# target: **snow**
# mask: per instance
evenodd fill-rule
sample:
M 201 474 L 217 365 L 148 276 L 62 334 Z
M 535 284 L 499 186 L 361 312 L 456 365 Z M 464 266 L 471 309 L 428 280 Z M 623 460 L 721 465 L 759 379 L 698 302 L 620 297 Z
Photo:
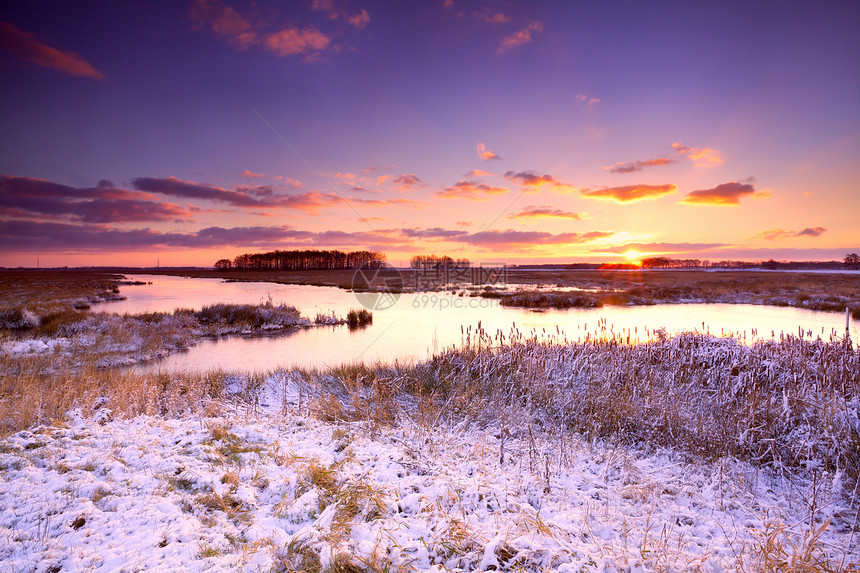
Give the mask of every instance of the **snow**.
M 298 392 L 289 374 L 269 377 L 254 408 L 224 402 L 215 417 L 113 419 L 100 408 L 94 420 L 72 410 L 61 424 L 15 433 L 0 442 L 0 571 L 219 571 L 325 567 L 348 560 L 362 569 L 433 571 L 540 569 L 556 571 L 756 570 L 751 551 L 757 535 L 775 521 L 788 527 L 784 540 L 802 545 L 803 534 L 831 519 L 820 540 L 835 563 L 860 560 L 860 547 L 851 534 L 854 506 L 838 494 L 840 477 L 819 473 L 817 485 L 787 474 L 774 474 L 728 459 L 712 464 L 684 460 L 674 453 L 533 431 L 508 431 L 469 424 L 429 427 L 406 419 L 396 426 L 322 422 L 299 409 Z M 810 523 L 810 492 L 815 491 L 817 504 Z

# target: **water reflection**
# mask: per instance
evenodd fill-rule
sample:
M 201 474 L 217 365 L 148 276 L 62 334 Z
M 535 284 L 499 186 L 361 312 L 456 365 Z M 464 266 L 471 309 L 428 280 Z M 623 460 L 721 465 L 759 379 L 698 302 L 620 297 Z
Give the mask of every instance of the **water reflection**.
M 392 309 L 374 312 L 373 323 L 364 328 L 351 330 L 344 326 L 297 329 L 272 337 L 232 337 L 202 342 L 188 351 L 145 366 L 154 369 L 206 370 L 214 368 L 248 371 L 294 366 L 313 367 L 331 366 L 356 361 L 409 361 L 425 359 L 441 349 L 459 345 L 479 326 L 491 336 L 508 335 L 513 328 L 521 333 L 581 342 L 594 337 L 616 336 L 632 342 L 652 336 L 655 330 L 664 327 L 669 334 L 683 330 L 737 337 L 747 342 L 790 334 L 827 338 L 834 333 L 841 336 L 846 328 L 844 315 L 783 307 L 719 304 L 687 304 L 536 311 L 501 307 L 496 299 L 473 298 L 450 293 L 404 293 Z M 306 316 L 312 317 L 318 313 L 345 316 L 349 310 L 361 307 L 352 293 L 338 288 L 266 283 L 227 283 L 212 279 L 194 279 L 160 276 L 135 277 L 140 280 L 153 281 L 151 285 L 122 287 L 127 300 L 103 305 L 98 310 L 123 313 L 170 311 L 178 307 L 196 308 L 220 302 L 257 304 L 268 299 L 294 305 Z M 859 341 L 858 321 L 851 321 L 852 338 Z

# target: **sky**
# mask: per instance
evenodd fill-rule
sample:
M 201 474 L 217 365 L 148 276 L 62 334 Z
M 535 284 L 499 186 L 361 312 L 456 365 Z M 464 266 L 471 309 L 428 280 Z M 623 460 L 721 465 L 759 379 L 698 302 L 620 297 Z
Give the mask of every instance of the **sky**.
M 860 2 L 839 2 L 576 2 L 315 0 L 235 2 L 220 0 L 76 2 L 1 2 L 0 15 L 0 266 L 210 266 L 218 259 L 277 249 L 379 249 L 395 264 L 407 264 L 413 254 L 439 254 L 485 263 L 621 262 L 648 256 L 718 260 L 835 260 L 860 247 Z

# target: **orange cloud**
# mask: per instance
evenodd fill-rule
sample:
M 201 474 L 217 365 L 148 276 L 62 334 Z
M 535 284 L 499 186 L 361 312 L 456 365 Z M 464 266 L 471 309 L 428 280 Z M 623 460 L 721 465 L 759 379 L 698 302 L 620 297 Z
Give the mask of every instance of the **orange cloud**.
M 653 185 L 640 184 L 627 186 L 596 189 L 584 189 L 579 192 L 585 197 L 614 200 L 622 203 L 650 199 L 655 199 L 668 194 L 675 192 L 677 186 L 673 184 Z
M 262 178 L 266 176 L 265 174 L 256 173 L 246 169 L 246 170 L 240 173 L 240 176 L 250 178 Z
M 499 160 L 502 158 L 494 152 L 487 149 L 485 143 L 477 143 L 477 152 L 480 159 L 488 161 L 491 160 Z
M 54 69 L 70 75 L 100 80 L 105 79 L 105 75 L 75 53 L 70 51 L 64 52 L 40 42 L 31 34 L 23 31 L 8 23 L 0 21 L 0 48 L 16 54 L 24 60 L 42 67 Z
M 667 158 L 659 158 L 656 159 L 640 161 L 636 161 L 628 163 L 617 163 L 612 166 L 604 167 L 603 169 L 612 173 L 623 174 L 642 171 L 644 168 L 658 166 L 666 165 L 674 162 L 674 160 Z
M 756 196 L 755 187 L 751 184 L 745 184 L 733 181 L 727 183 L 721 184 L 714 188 L 710 189 L 699 190 L 688 193 L 681 203 L 694 204 L 725 205 L 738 205 L 742 196 Z
M 702 148 L 700 149 L 688 147 L 679 142 L 672 143 L 672 146 L 678 155 L 687 157 L 697 165 L 716 165 L 725 162 L 719 151 L 709 148 Z
M 381 175 L 383 176 L 378 176 L 376 182 L 376 186 L 379 186 L 388 181 L 388 180 L 390 176 L 388 175 Z
M 479 177 L 492 176 L 496 176 L 493 173 L 483 170 L 478 169 L 476 170 L 473 169 L 463 176 L 467 178 Z
M 508 215 L 507 219 L 528 218 L 567 218 L 575 220 L 582 220 L 586 218 L 585 214 L 557 209 L 547 205 L 541 205 L 539 206 L 528 206 L 518 213 Z
M 495 187 L 484 184 L 471 181 L 461 180 L 455 184 L 438 192 L 437 195 L 446 198 L 463 198 L 475 200 L 486 200 L 491 196 L 509 192 L 509 189 L 501 187 Z
M 509 50 L 524 45 L 533 41 L 532 33 L 539 33 L 543 31 L 543 26 L 541 22 L 535 21 L 524 28 L 504 38 L 496 52 L 500 54 Z

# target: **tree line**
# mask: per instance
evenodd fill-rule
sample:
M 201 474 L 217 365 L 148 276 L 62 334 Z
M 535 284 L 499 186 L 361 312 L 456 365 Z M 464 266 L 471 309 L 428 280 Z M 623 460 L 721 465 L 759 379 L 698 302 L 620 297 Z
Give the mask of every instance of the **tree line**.
M 441 270 L 445 269 L 454 270 L 464 270 L 470 268 L 471 264 L 469 260 L 464 258 L 456 260 L 448 256 L 424 255 L 414 255 L 410 261 L 410 267 L 414 269 L 431 270 Z
M 310 270 L 335 270 L 356 269 L 361 267 L 370 268 L 378 268 L 386 261 L 385 253 L 367 250 L 347 252 L 336 250 L 303 250 L 283 251 L 278 250 L 262 253 L 241 254 L 232 260 L 226 259 L 219 259 L 214 266 L 216 270 L 227 270 L 231 269 L 242 270 L 301 271 Z
M 781 269 L 785 270 L 794 269 L 834 269 L 843 267 L 854 268 L 860 268 L 860 257 L 855 253 L 847 254 L 842 262 L 838 261 L 779 261 L 772 259 L 765 261 L 742 261 L 732 260 L 714 261 L 695 259 L 674 259 L 667 257 L 653 257 L 640 259 L 641 268 L 692 269 L 698 268 L 747 269 L 754 269 L 761 268 L 771 270 Z

